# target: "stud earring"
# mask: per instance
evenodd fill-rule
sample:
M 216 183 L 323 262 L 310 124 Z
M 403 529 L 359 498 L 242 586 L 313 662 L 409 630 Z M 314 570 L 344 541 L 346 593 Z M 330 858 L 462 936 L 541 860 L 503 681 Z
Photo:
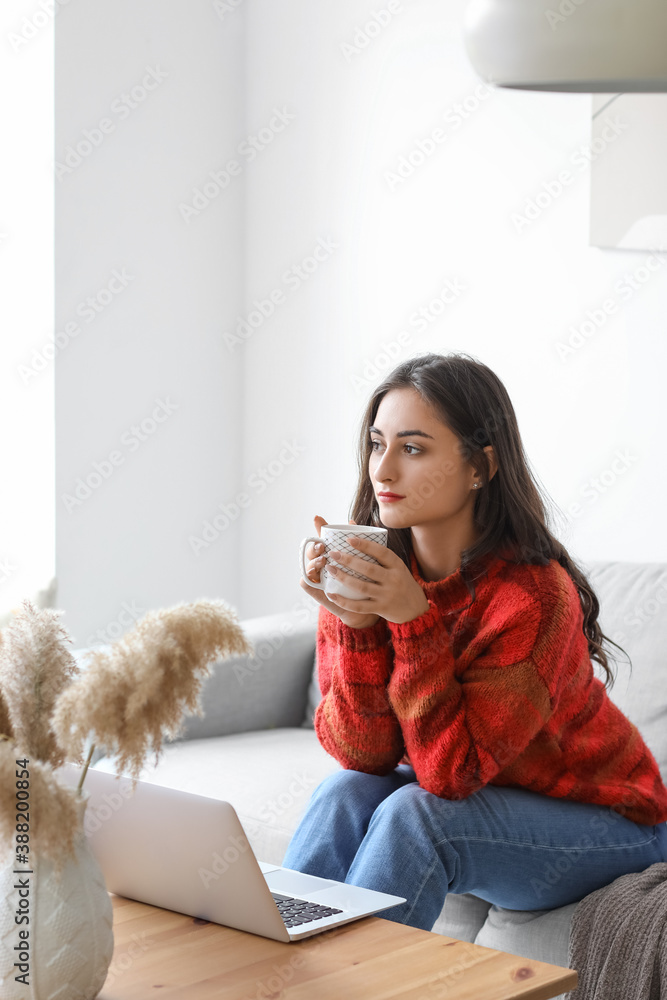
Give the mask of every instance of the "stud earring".
M 474 484 L 473 485 L 473 489 L 475 489 L 479 487 L 479 485 L 480 484 L 476 483 Z

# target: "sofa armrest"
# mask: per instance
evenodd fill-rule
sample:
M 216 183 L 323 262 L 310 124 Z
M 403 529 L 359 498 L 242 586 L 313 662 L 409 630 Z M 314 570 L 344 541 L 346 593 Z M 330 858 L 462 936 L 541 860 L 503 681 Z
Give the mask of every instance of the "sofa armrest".
M 300 727 L 304 718 L 315 653 L 317 618 L 299 608 L 299 612 L 286 612 L 241 621 L 240 625 L 254 647 L 254 655 L 239 655 L 215 661 L 202 685 L 200 701 L 205 714 L 201 717 L 185 714 L 183 718 L 183 733 L 173 742 L 283 727 Z M 81 669 L 85 669 L 86 655 L 91 652 L 109 650 L 109 644 L 72 651 Z M 109 751 L 95 747 L 93 764 Z

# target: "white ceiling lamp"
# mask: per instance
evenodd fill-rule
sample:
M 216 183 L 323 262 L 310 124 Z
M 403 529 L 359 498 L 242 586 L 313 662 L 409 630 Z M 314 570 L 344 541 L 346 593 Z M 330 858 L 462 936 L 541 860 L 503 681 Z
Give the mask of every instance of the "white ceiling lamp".
M 496 86 L 535 90 L 594 93 L 667 92 L 667 0 L 470 0 L 464 20 L 464 41 L 472 64 L 482 78 Z

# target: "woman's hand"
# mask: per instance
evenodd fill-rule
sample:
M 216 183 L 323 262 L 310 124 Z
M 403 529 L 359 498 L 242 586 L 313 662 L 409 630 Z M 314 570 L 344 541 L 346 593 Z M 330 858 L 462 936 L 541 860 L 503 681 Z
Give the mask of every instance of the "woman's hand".
M 349 538 L 350 545 L 373 557 L 380 564 L 368 562 L 359 556 L 333 550 L 328 554 L 337 563 L 343 565 L 370 578 L 370 583 L 345 572 L 345 585 L 359 592 L 359 599 L 346 598 L 336 594 L 330 595 L 330 599 L 341 610 L 347 612 L 354 609 L 360 599 L 369 598 L 364 601 L 371 611 L 390 622 L 399 624 L 411 621 L 429 611 L 429 603 L 423 590 L 401 558 L 385 546 L 365 538 Z M 336 577 L 341 571 L 329 565 L 327 571 Z
M 305 591 L 318 602 L 338 617 L 345 624 L 351 627 L 361 628 L 373 625 L 379 620 L 379 614 L 354 612 L 353 607 L 358 601 L 349 601 L 349 610 L 333 603 L 330 597 L 323 590 L 309 586 L 301 577 L 300 584 Z M 320 582 L 320 574 L 322 567 L 326 561 L 326 556 L 318 554 L 325 551 L 323 543 L 319 543 L 319 548 L 310 543 L 306 548 L 306 574 L 308 578 L 316 582 Z M 321 527 L 327 524 L 323 517 L 317 516 L 313 519 L 319 536 L 321 534 Z M 365 607 L 368 603 L 363 601 Z

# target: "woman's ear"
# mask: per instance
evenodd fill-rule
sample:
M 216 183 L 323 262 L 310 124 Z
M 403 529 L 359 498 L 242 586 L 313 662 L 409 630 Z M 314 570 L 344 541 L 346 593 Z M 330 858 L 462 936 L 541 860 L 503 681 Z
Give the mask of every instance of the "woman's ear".
M 483 450 L 487 455 L 489 467 L 489 473 L 488 477 L 490 482 L 496 472 L 498 467 L 494 449 L 492 445 L 484 446 Z M 481 470 L 475 467 L 474 471 L 476 476 L 481 477 Z
M 489 480 L 491 480 L 497 471 L 498 466 L 493 445 L 485 446 L 483 450 L 487 455 L 489 463 Z

